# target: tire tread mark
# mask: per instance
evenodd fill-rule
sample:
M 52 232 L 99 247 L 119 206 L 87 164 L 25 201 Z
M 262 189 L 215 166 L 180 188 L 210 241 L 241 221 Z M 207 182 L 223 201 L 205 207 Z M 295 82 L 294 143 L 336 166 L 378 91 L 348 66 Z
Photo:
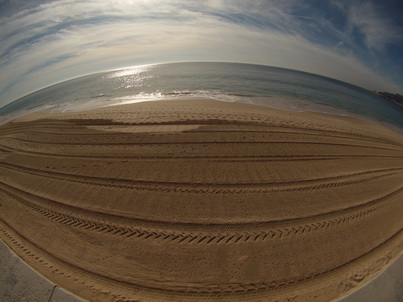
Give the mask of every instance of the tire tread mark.
M 321 220 L 314 222 L 287 227 L 270 227 L 251 233 L 247 232 L 243 233 L 236 232 L 230 233 L 211 233 L 211 231 L 203 232 L 195 234 L 191 232 L 185 233 L 172 230 L 168 231 L 157 231 L 145 228 L 135 228 L 96 221 L 89 219 L 78 218 L 72 215 L 64 214 L 37 204 L 0 187 L 1 191 L 13 199 L 48 219 L 71 228 L 83 229 L 87 231 L 104 233 L 110 236 L 119 236 L 128 238 L 135 237 L 142 240 L 157 239 L 172 242 L 177 240 L 182 244 L 212 244 L 247 243 L 253 236 L 253 241 L 263 241 L 277 239 L 284 237 L 297 236 L 327 229 L 342 223 L 350 223 L 355 220 L 364 218 L 379 209 L 391 203 L 403 190 L 402 188 L 386 195 L 367 204 L 359 206 L 350 213 L 346 213 L 340 217 Z
M 140 181 L 120 179 L 112 179 L 93 177 L 46 171 L 0 162 L 1 167 L 23 173 L 51 179 L 66 181 L 87 185 L 111 188 L 137 190 L 142 190 L 157 192 L 175 192 L 181 186 L 180 191 L 186 193 L 206 193 L 210 194 L 243 193 L 285 192 L 313 190 L 347 186 L 363 183 L 402 172 L 403 168 L 393 168 L 373 170 L 347 175 L 309 180 L 252 184 L 220 184 L 221 189 L 217 186 L 212 187 L 212 183 L 190 183 Z
M 315 130 L 303 128 L 298 128 L 296 127 L 292 129 L 301 131 L 273 131 L 272 129 L 268 130 L 267 128 L 260 130 L 255 130 L 237 129 L 236 131 L 232 130 L 197 130 L 183 131 L 186 132 L 191 132 L 192 134 L 199 133 L 240 133 L 259 133 L 282 134 L 293 134 L 323 137 L 323 131 L 315 129 Z M 100 134 L 98 133 L 88 133 L 84 134 L 80 133 L 52 132 L 47 132 L 35 130 L 31 130 L 34 128 L 39 128 L 44 126 L 39 126 L 30 125 L 30 128 L 24 127 L 20 127 L 21 131 L 16 127 L 5 131 L 1 131 L 1 135 L 20 134 L 20 133 L 25 134 L 29 133 L 49 136 L 50 135 L 56 135 L 57 137 L 64 136 L 82 136 L 89 137 L 104 136 L 105 133 Z M 330 137 L 348 139 L 352 139 L 356 140 L 380 143 L 389 144 L 401 146 L 395 142 L 381 139 L 369 136 L 360 135 L 354 134 L 349 134 L 344 132 L 336 131 L 326 131 L 326 136 Z M 121 137 L 132 135 L 130 133 L 126 133 L 120 132 Z M 47 125 L 47 129 L 52 129 L 52 128 Z
M 66 145 L 73 148 L 80 148 L 90 146 L 135 146 L 154 145 L 158 146 L 163 145 L 203 145 L 207 144 L 234 145 L 240 145 L 244 144 L 251 145 L 273 144 L 280 145 L 288 144 L 289 145 L 309 145 L 332 146 L 352 147 L 359 148 L 371 149 L 380 150 L 397 151 L 401 151 L 401 148 L 391 148 L 376 146 L 370 146 L 354 144 L 339 143 L 333 142 L 319 142 L 297 141 L 233 141 L 229 142 L 219 141 L 196 141 L 191 142 L 187 141 L 179 142 L 158 142 L 160 141 L 152 142 L 110 143 L 77 143 L 75 144 L 63 142 L 64 143 L 52 142 L 41 142 L 12 137 L 2 137 L 7 139 L 35 145 L 49 145 L 53 146 L 57 145 L 66 146 Z
M 97 292 L 110 295 L 115 301 L 120 300 L 124 297 L 120 293 L 116 292 L 112 293 L 103 289 L 98 283 L 97 281 L 102 280 L 104 284 L 109 283 L 104 277 L 96 275 L 93 273 L 82 269 L 65 262 L 51 255 L 49 256 L 55 259 L 48 259 L 47 253 L 37 246 L 23 237 L 10 227 L 0 218 L 0 232 L 1 236 L 13 244 L 14 247 L 18 250 L 19 254 L 24 254 L 28 256 L 38 263 L 54 273 L 62 275 L 66 278 L 85 286 L 88 287 Z M 86 276 L 88 281 L 81 280 L 81 278 L 75 277 L 74 273 L 78 271 Z M 37 251 L 30 250 L 26 245 L 21 242 L 26 241 Z M 18 241 L 15 237 L 15 234 L 22 237 Z M 68 268 L 67 272 L 64 268 Z M 140 301 L 132 300 L 136 302 Z
M 203 155 L 195 156 L 191 155 L 183 156 L 179 155 L 165 156 L 159 156 L 155 155 L 151 156 L 132 156 L 124 155 L 120 156 L 115 154 L 113 155 L 91 155 L 65 154 L 44 152 L 40 152 L 17 149 L 0 144 L 0 146 L 9 150 L 4 152 L 14 152 L 38 156 L 42 156 L 60 158 L 102 159 L 121 159 L 140 160 L 149 159 L 170 160 L 174 159 L 176 160 L 180 159 L 191 160 L 213 160 L 223 162 L 245 161 L 246 160 L 255 162 L 268 161 L 286 161 L 317 160 L 321 160 L 345 158 L 403 158 L 403 156 L 395 155 L 384 155 L 376 154 L 368 155 L 364 154 L 346 155 L 326 155 L 314 156 L 310 155 L 272 156 L 261 155 L 247 156 L 231 156 Z
M 324 130 L 307 126 L 303 127 L 299 125 L 293 125 L 291 132 L 289 126 L 273 123 L 262 114 L 260 122 L 243 121 L 241 122 L 222 121 L 221 123 L 211 123 L 211 119 L 206 125 L 206 120 L 196 120 L 161 122 L 153 122 L 131 123 L 124 123 L 125 126 L 129 125 L 141 127 L 142 126 L 159 125 L 182 125 L 205 126 L 238 126 L 236 127 L 248 125 L 251 126 L 265 127 L 261 130 L 251 130 L 237 129 L 237 131 L 254 132 L 261 132 L 282 133 L 290 133 L 301 134 L 316 135 L 323 136 L 323 132 L 327 135 L 338 137 L 350 137 L 356 139 L 368 140 L 375 141 L 373 140 L 390 143 L 390 140 L 381 140 L 372 136 L 373 135 L 364 134 L 358 131 L 351 132 L 347 132 L 343 130 L 327 129 Z M 4 133 L 5 131 L 16 130 L 30 131 L 35 128 L 44 129 L 56 129 L 56 134 L 64 134 L 66 130 L 70 129 L 74 130 L 78 130 L 82 129 L 82 126 L 97 125 L 109 126 L 112 125 L 122 125 L 122 123 L 113 122 L 109 120 L 101 123 L 97 122 L 98 120 L 88 119 L 84 125 L 81 120 L 77 121 L 78 120 L 61 120 L 58 124 L 54 119 L 52 123 L 49 121 L 45 123 L 37 120 L 33 123 L 8 124 L 7 130 L 3 128 L 0 133 Z M 188 132 L 228 132 L 228 130 L 205 130 L 195 129 Z M 45 134 L 49 135 L 48 130 Z M 99 135 L 98 133 L 94 134 L 93 135 Z
M 382 139 L 366 134 L 358 132 L 348 132 L 341 130 L 328 129 L 324 130 L 310 127 L 303 127 L 296 125 L 292 125 L 292 130 L 287 126 L 280 124 L 275 124 L 268 122 L 268 120 L 262 116 L 260 122 L 243 121 L 239 125 L 239 121 L 235 124 L 229 121 L 216 123 L 211 124 L 210 120 L 207 126 L 237 126 L 237 130 L 227 129 L 194 129 L 183 132 L 200 133 L 227 133 L 236 132 L 255 133 L 286 134 L 293 134 L 315 136 L 323 136 L 324 131 L 328 137 L 343 138 L 375 142 L 381 142 L 389 144 L 396 143 L 387 139 Z M 33 133 L 51 135 L 58 135 L 67 136 L 84 134 L 78 133 L 67 133 L 66 130 L 80 130 L 84 127 L 94 125 L 123 125 L 119 123 L 109 121 L 100 123 L 95 120 L 87 120 L 84 126 L 82 122 L 75 120 L 59 123 L 42 123 L 39 121 L 27 124 L 24 123 L 20 124 L 8 125 L 8 127 L 2 129 L 1 134 L 22 133 Z M 155 125 L 159 126 L 164 125 L 181 125 L 206 126 L 206 120 L 185 121 L 176 121 L 158 123 L 154 122 L 134 123 L 124 124 L 126 126 L 138 126 L 136 127 Z M 243 129 L 244 125 L 254 126 L 262 129 Z M 99 136 L 99 133 L 87 133 L 91 136 Z M 125 133 L 118 133 L 123 137 L 130 134 Z M 32 130 L 36 128 L 42 131 Z M 49 132 L 52 128 L 55 132 Z M 43 133 L 43 129 L 48 130 Z M 60 131 L 62 127 L 63 131 Z

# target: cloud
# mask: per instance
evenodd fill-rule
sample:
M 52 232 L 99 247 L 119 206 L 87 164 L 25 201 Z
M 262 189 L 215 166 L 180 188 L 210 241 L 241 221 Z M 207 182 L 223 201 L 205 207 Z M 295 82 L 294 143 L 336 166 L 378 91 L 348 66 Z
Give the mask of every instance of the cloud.
M 6 102 L 48 85 L 81 75 L 129 65 L 179 61 L 233 61 L 271 65 L 311 72 L 350 82 L 359 86 L 381 90 L 397 90 L 397 86 L 380 77 L 357 57 L 359 46 L 348 34 L 348 30 L 358 30 L 365 38 L 367 46 L 380 51 L 381 46 L 399 39 L 399 34 L 382 35 L 388 26 L 374 17 L 362 17 L 354 6 L 344 7 L 339 6 L 339 11 L 346 17 L 346 31 L 340 28 L 302 1 L 290 0 L 267 3 L 267 1 L 236 1 L 214 0 L 198 1 L 194 0 L 105 1 L 60 0 L 25 9 L 0 20 L 0 38 L 2 45 L 0 52 L 0 85 L 2 100 Z M 370 6 L 361 9 L 371 10 Z
M 371 1 L 363 2 L 352 1 L 341 4 L 340 2 L 336 5 L 347 17 L 347 32 L 349 36 L 362 35 L 363 41 L 369 50 L 378 51 L 378 52 L 383 51 L 388 44 L 393 44 L 403 42 L 403 33 L 400 27 L 397 27 L 392 21 L 389 15 L 385 15 L 382 10 Z

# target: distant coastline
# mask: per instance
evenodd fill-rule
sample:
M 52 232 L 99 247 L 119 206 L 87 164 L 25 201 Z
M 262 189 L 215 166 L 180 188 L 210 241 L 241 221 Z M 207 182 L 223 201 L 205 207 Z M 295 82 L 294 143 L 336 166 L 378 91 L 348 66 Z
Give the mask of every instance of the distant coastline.
M 399 105 L 403 107 L 403 96 L 399 94 L 394 94 L 386 92 L 381 92 L 373 91 L 373 93 L 391 101 L 392 101 Z

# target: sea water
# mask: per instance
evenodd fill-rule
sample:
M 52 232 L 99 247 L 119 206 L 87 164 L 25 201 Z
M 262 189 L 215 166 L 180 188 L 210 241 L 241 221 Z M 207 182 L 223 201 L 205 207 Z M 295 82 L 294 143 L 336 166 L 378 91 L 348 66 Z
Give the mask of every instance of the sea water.
M 21 98 L 7 105 L 0 109 L 0 116 L 3 120 L 11 120 L 18 116 L 31 112 L 43 111 L 50 112 L 59 112 L 83 110 L 112 105 L 145 101 L 169 99 L 187 97 L 191 102 L 192 97 L 203 97 L 230 102 L 238 102 L 275 107 L 288 110 L 321 112 L 331 114 L 353 116 L 389 124 L 395 127 L 403 129 L 403 107 L 382 98 L 369 91 L 347 83 L 313 74 L 281 68 L 257 65 L 233 63 L 177 63 L 139 66 L 90 75 L 67 81 L 41 90 Z

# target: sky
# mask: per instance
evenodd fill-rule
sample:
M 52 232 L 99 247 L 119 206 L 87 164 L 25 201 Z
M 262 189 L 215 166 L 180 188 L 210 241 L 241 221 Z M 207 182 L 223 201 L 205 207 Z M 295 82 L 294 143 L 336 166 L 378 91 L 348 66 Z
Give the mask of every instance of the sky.
M 403 94 L 403 0 L 249 0 L 79 0 L 0 0 L 0 107 L 34 91 L 68 79 L 97 72 L 139 65 L 173 62 L 208 61 L 252 63 L 286 68 L 309 72 L 341 80 L 370 90 L 385 91 Z

